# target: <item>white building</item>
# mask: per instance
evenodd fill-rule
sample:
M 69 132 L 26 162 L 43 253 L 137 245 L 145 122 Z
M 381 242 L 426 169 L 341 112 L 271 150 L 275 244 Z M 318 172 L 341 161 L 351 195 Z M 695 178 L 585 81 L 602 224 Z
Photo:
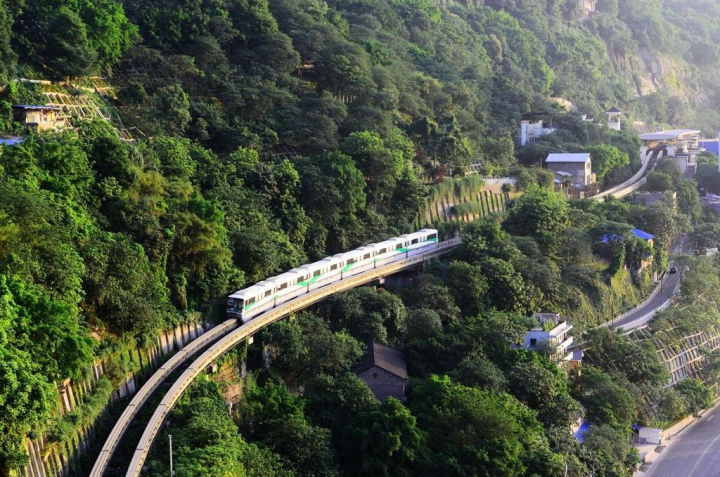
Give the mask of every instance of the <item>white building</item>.
M 533 328 L 526 332 L 523 347 L 530 350 L 548 352 L 551 359 L 558 361 L 570 361 L 574 359 L 574 354 L 571 348 L 574 342 L 574 338 L 568 332 L 574 327 L 562 319 L 558 313 L 536 313 L 532 316 L 540 321 L 540 326 Z
M 621 118 L 622 112 L 616 108 L 612 106 L 606 113 L 608 117 L 608 121 L 607 124 L 608 128 L 618 131 L 621 131 Z
M 640 134 L 640 138 L 644 144 L 642 148 L 642 154 L 646 155 L 657 149 L 662 149 L 665 156 L 673 160 L 678 166 L 683 174 L 686 172 L 693 173 L 697 170 L 696 156 L 705 150 L 700 146 L 700 137 L 701 131 L 697 130 L 683 129 L 677 129 L 644 134 Z
M 523 146 L 537 142 L 538 139 L 543 136 L 555 132 L 557 129 L 553 127 L 544 127 L 542 120 L 537 122 L 531 122 L 523 119 L 520 124 L 520 145 Z

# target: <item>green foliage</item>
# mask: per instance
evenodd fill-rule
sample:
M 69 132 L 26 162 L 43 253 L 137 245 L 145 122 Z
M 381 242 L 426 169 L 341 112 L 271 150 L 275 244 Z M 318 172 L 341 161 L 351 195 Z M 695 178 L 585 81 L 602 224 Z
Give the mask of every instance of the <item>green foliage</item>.
M 366 343 L 373 341 L 384 343 L 389 339 L 396 339 L 404 328 L 407 313 L 404 305 L 400 299 L 395 295 L 367 287 L 363 287 L 333 296 L 329 299 L 327 315 L 334 330 L 346 330 L 355 338 L 361 342 Z
M 504 228 L 515 235 L 534 237 L 545 250 L 554 250 L 561 229 L 567 224 L 568 216 L 568 203 L 556 193 L 543 188 L 534 188 L 524 194 L 513 204 L 503 225 Z
M 36 68 L 54 79 L 100 72 L 116 63 L 130 46 L 137 33 L 136 27 L 129 22 L 125 15 L 122 5 L 111 0 L 95 1 L 84 0 L 76 2 L 59 1 L 48 4 L 41 2 L 31 1 L 18 5 L 22 10 L 14 25 L 13 44 L 23 61 Z
M 0 429 L 2 433 L 0 440 L 0 469 L 5 471 L 24 462 L 25 454 L 22 444 L 24 437 L 31 431 L 44 428 L 50 410 L 55 407 L 56 394 L 54 388 L 54 381 L 67 377 L 77 377 L 92 361 L 93 346 L 85 329 L 81 327 L 74 305 L 53 299 L 41 288 L 30 284 L 13 275 L 3 274 L 0 278 L 0 364 L 0 402 L 3 402 Z
M 277 367 L 288 375 L 289 379 L 297 379 L 303 382 L 310 377 L 321 373 L 337 375 L 348 370 L 362 354 L 364 346 L 345 331 L 332 332 L 326 322 L 320 318 L 310 313 L 301 313 L 292 321 L 279 323 L 275 328 L 274 332 L 277 351 L 274 357 L 274 362 Z
M 591 366 L 585 366 L 581 375 L 573 383 L 573 396 L 583 403 L 587 411 L 586 415 L 588 420 L 597 424 L 607 424 L 623 435 L 628 435 L 635 411 L 634 397 L 627 389 L 615 381 L 613 377 Z
M 172 425 L 166 432 L 173 434 L 173 445 L 174 467 L 178 473 L 189 475 L 206 475 L 216 477 L 231 475 L 236 476 L 279 476 L 288 477 L 295 474 L 285 467 L 277 454 L 245 441 L 227 411 L 225 403 L 216 383 L 202 378 L 181 397 L 170 418 Z M 159 439 L 156 453 L 151 455 L 146 465 L 149 471 L 156 474 L 167 473 L 167 439 Z
M 622 152 L 621 150 L 614 146 L 603 144 L 591 146 L 586 150 L 591 153 L 592 161 L 592 169 L 597 177 L 597 181 L 601 183 L 605 181 L 606 176 L 612 169 L 619 168 L 630 165 L 630 160 L 627 154 Z
M 542 427 L 528 408 L 507 394 L 498 394 L 452 383 L 448 377 L 432 376 L 419 382 L 413 387 L 410 408 L 417 417 L 419 427 L 428 431 L 428 447 L 433 456 L 427 464 L 426 470 L 437 473 L 449 468 L 462 475 L 525 475 L 535 473 L 543 475 L 561 475 L 562 461 L 558 455 L 552 453 L 542 437 Z

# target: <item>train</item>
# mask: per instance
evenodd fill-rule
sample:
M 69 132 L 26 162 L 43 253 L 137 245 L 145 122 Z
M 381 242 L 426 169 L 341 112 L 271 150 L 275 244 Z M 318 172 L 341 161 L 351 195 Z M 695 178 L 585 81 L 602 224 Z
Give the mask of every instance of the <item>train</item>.
M 416 255 L 436 248 L 438 243 L 438 231 L 434 229 L 422 229 L 415 232 L 388 239 L 378 243 L 369 244 L 347 252 L 337 254 L 312 263 L 306 264 L 274 277 L 269 278 L 229 295 L 227 305 L 227 314 L 229 318 L 235 318 L 245 322 L 262 313 L 301 295 L 371 269 L 408 257 Z

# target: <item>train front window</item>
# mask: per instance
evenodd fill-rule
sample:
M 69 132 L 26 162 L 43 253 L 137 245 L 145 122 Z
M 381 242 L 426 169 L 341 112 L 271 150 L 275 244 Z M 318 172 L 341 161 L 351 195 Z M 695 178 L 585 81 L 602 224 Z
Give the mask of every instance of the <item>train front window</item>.
M 437 234 L 434 233 L 428 236 L 428 240 L 433 240 L 437 239 Z

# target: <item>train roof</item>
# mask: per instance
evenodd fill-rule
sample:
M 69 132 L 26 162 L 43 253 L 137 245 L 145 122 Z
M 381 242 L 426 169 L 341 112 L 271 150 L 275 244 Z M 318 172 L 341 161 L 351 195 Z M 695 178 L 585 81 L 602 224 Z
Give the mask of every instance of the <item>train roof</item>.
M 230 298 L 243 299 L 246 297 L 250 297 L 255 296 L 264 292 L 270 289 L 274 288 L 274 281 L 270 279 L 269 280 L 265 280 L 255 284 L 247 288 L 237 291 L 229 296 Z
M 276 286 L 287 282 L 297 278 L 303 275 L 294 268 L 293 270 L 289 271 L 277 276 L 272 279 L 276 282 Z

